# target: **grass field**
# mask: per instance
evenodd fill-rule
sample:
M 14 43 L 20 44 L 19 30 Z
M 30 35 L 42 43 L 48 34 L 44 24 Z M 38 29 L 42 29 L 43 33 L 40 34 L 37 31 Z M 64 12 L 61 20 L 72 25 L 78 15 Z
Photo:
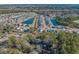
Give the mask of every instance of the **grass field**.
M 79 23 L 79 20 L 76 20 L 72 22 Z

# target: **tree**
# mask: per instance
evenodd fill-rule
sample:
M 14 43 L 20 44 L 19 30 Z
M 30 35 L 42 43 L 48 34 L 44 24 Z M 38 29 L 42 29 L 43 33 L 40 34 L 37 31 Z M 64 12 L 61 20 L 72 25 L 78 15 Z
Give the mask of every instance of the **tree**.
M 18 50 L 19 49 L 14 48 L 0 48 L 0 54 L 20 54 L 23 53 Z
M 17 40 L 17 47 L 20 51 L 24 53 L 28 53 L 32 52 L 32 48 L 31 48 L 29 43 L 26 41 L 22 39 L 18 39 L 20 40 Z
M 78 34 L 71 33 L 63 32 L 61 33 L 59 33 L 57 38 L 58 40 L 58 47 L 59 53 L 76 53 L 79 49 L 78 45 L 79 47 L 79 39 Z
M 16 48 L 16 41 L 17 41 L 15 36 L 10 36 L 12 37 L 9 37 L 8 43 L 8 47 L 12 48 Z

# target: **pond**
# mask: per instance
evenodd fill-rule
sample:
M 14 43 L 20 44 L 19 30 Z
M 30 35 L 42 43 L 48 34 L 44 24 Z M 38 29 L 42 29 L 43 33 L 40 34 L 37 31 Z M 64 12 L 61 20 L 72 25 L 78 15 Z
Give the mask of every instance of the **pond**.
M 50 24 L 49 23 L 49 22 L 47 15 L 45 21 L 46 25 Z
M 57 18 L 53 18 L 51 19 L 52 25 L 57 26 L 59 25 L 56 19 Z
M 29 19 L 21 23 L 26 24 L 28 25 L 33 23 L 34 18 L 29 18 Z

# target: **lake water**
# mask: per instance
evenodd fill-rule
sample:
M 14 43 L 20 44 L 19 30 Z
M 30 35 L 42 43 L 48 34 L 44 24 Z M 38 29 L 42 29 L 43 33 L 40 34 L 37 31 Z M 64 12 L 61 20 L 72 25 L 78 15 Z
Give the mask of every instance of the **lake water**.
M 47 15 L 45 21 L 46 25 L 50 24 L 49 23 Z
M 52 18 L 54 19 L 51 19 L 51 21 L 54 26 L 58 26 L 58 21 L 57 23 L 56 18 Z
M 31 30 L 28 29 L 26 30 L 23 31 L 25 32 L 29 32 Z
M 21 23 L 26 24 L 28 25 L 33 23 L 34 18 L 29 18 L 29 19 Z

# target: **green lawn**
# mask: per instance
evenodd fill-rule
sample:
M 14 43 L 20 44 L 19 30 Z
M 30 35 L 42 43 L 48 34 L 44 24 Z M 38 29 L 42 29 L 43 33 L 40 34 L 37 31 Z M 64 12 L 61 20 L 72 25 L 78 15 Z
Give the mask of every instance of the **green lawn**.
M 79 23 L 79 20 L 76 20 L 72 22 Z

